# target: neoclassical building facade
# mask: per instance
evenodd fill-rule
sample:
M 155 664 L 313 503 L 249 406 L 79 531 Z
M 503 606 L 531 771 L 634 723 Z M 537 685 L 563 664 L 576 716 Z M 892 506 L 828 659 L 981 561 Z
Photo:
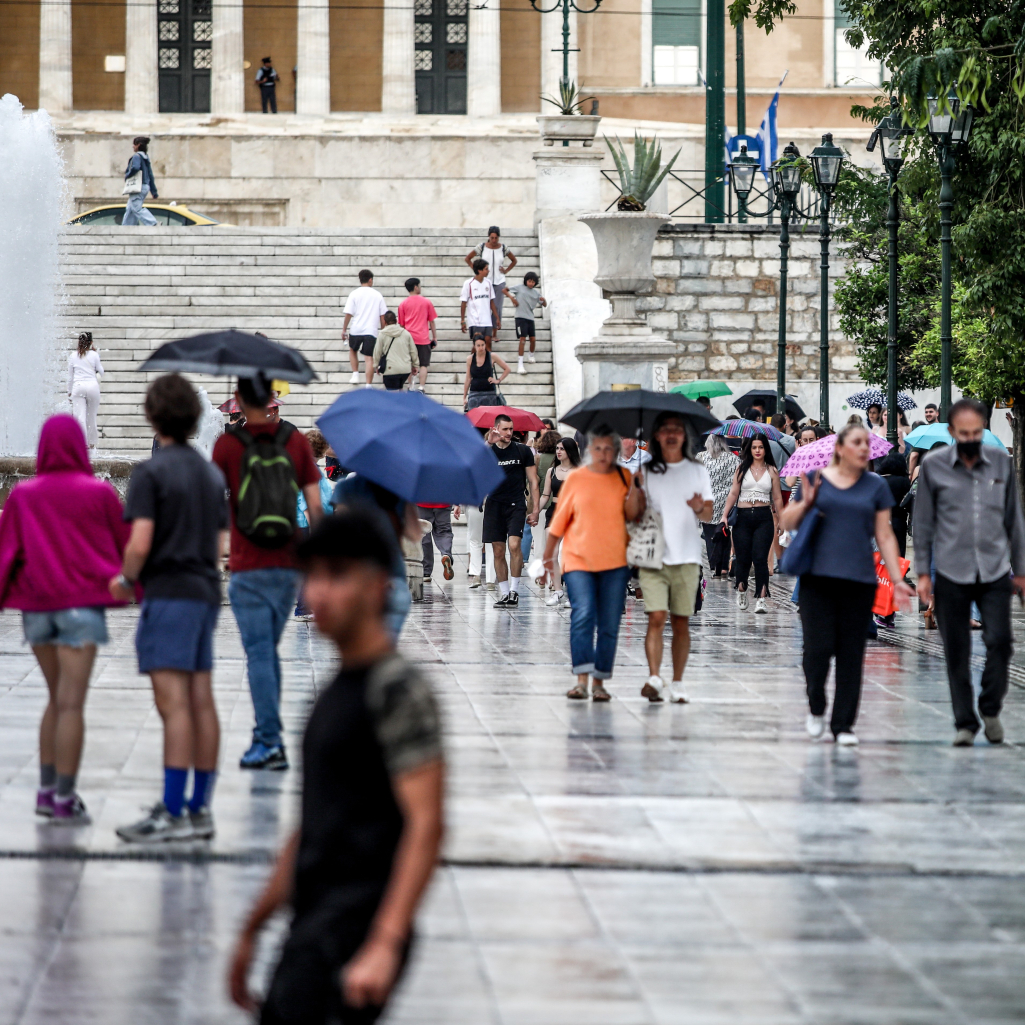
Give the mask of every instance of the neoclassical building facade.
M 562 12 L 539 13 L 525 0 L 47 0 L 4 5 L 0 38 L 0 92 L 16 93 L 27 108 L 44 107 L 56 115 L 74 111 L 124 111 L 129 114 L 208 113 L 232 116 L 261 109 L 255 74 L 263 57 L 271 56 L 279 73 L 278 112 L 324 116 L 336 112 L 492 116 L 544 110 L 541 95 L 555 95 L 561 71 Z M 706 15 L 703 0 L 605 0 L 594 14 L 571 15 L 571 73 L 585 95 L 599 98 L 602 115 L 621 119 L 703 123 Z M 881 72 L 845 42 L 837 0 L 801 0 L 797 14 L 768 36 L 749 24 L 745 39 L 748 131 L 756 129 L 771 93 L 786 72 L 786 104 L 779 114 L 782 127 L 844 127 L 850 125 L 849 106 L 874 94 Z M 736 83 L 734 32 L 727 29 L 727 84 L 732 94 Z M 733 99 L 727 98 L 728 122 L 735 123 Z

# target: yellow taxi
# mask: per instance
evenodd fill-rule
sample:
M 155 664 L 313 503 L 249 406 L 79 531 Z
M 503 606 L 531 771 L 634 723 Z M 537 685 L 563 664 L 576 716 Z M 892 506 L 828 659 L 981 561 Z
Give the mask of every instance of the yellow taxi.
M 179 204 L 154 202 L 142 204 L 156 218 L 158 226 L 197 226 L 216 225 L 221 222 Z M 100 206 L 86 211 L 68 220 L 67 224 L 90 225 L 121 225 L 125 209 L 125 203 Z

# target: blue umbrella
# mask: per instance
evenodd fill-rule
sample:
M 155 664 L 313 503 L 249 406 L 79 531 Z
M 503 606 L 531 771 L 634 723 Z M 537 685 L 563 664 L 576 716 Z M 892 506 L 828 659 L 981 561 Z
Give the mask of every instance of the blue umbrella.
M 905 436 L 905 444 L 914 448 L 927 449 L 933 447 L 938 441 L 953 445 L 954 441 L 948 430 L 948 424 L 938 422 L 918 427 Z M 986 428 L 983 438 L 983 445 L 998 447 L 1006 451 L 1006 447 L 995 434 Z
M 340 396 L 316 421 L 343 466 L 360 474 L 413 503 L 479 504 L 504 478 L 504 473 L 479 433 L 465 417 L 416 392 L 391 392 L 361 388 Z

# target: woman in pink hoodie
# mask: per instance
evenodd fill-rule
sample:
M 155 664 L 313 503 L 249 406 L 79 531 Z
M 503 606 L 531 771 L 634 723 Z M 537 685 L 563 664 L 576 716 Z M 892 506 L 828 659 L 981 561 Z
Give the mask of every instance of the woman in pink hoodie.
M 120 604 L 111 598 L 107 583 L 119 569 L 130 526 L 123 522 L 121 504 L 114 487 L 93 477 L 82 428 L 70 414 L 52 416 L 42 427 L 38 450 L 37 476 L 14 487 L 0 515 L 0 607 L 22 609 L 26 640 L 31 644 L 48 686 L 49 699 L 40 728 L 40 784 L 35 813 L 61 823 L 88 823 L 88 813 L 75 788 L 84 737 L 83 705 L 98 645 L 108 642 L 104 606 Z

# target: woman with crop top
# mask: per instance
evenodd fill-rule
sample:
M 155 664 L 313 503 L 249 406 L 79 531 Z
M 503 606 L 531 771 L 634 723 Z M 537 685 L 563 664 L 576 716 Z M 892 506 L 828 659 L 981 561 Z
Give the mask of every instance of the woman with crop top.
M 778 472 L 770 449 L 761 436 L 745 440 L 740 461 L 722 515 L 722 522 L 727 523 L 731 511 L 736 505 L 737 515 L 733 533 L 736 585 L 738 592 L 738 606 L 742 611 L 748 608 L 747 580 L 753 562 L 754 567 L 756 596 L 755 613 L 767 614 L 768 581 L 769 577 L 768 560 L 773 541 L 778 531 L 777 517 L 783 506 Z
M 464 405 L 467 410 L 483 405 L 500 405 L 497 388 L 510 373 L 510 368 L 501 357 L 488 353 L 486 340 L 483 334 L 474 334 L 473 349 L 467 360 L 464 384 Z M 496 363 L 502 372 L 501 377 L 496 377 L 494 367 Z

